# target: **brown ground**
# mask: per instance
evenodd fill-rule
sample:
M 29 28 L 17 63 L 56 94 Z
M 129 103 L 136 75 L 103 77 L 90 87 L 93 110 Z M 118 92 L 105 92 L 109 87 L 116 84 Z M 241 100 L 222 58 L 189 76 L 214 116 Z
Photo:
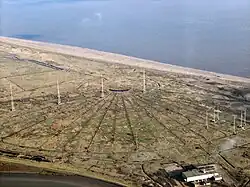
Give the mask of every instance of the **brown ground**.
M 35 160 L 47 163 L 51 166 L 69 168 L 77 171 L 77 173 L 100 176 L 129 185 L 133 184 L 140 185 L 149 179 L 150 170 L 161 163 L 173 162 L 196 164 L 216 163 L 220 165 L 228 182 L 240 184 L 250 172 L 250 159 L 249 155 L 250 143 L 250 132 L 249 121 L 246 122 L 245 130 L 239 127 L 240 123 L 239 117 L 241 108 L 250 104 L 246 96 L 250 92 L 249 85 L 250 79 L 203 72 L 179 67 L 170 69 L 162 65 L 146 62 L 146 66 L 142 69 L 143 60 L 135 60 L 135 64 L 141 67 L 131 66 L 134 58 L 129 61 L 120 61 L 122 64 L 110 60 L 107 55 L 101 61 L 87 54 L 87 58 L 76 56 L 57 53 L 54 51 L 61 52 L 55 46 L 28 44 L 19 40 L 11 40 L 0 38 L 0 136 L 0 153 L 4 157 L 18 157 L 19 161 Z M 218 121 L 212 122 L 214 108 L 219 108 L 222 112 Z M 232 114 L 238 114 L 236 129 L 237 134 L 233 135 Z M 62 105 L 57 105 L 57 79 L 60 86 Z M 12 87 L 15 107 L 15 111 L 11 111 L 10 92 L 10 83 Z M 143 88 L 143 72 L 145 68 L 146 74 L 146 92 L 142 92 Z M 101 97 L 101 80 L 103 76 L 104 82 L 104 97 Z M 208 130 L 206 124 L 206 111 L 208 111 Z M 114 59 L 122 59 L 118 54 Z M 58 48 L 66 51 L 67 47 Z M 67 51 L 74 50 L 70 47 Z M 161 69 L 170 71 L 158 71 Z M 246 114 L 250 117 L 248 110 Z M 114 92 L 118 90 L 124 92 Z

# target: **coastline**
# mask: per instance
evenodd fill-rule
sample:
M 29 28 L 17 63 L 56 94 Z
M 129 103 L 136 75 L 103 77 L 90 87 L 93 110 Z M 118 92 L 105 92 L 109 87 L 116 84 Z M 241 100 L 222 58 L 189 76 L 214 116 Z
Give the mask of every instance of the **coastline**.
M 134 66 L 141 68 L 156 70 L 167 72 L 177 73 L 189 75 L 198 76 L 209 78 L 215 80 L 222 80 L 235 82 L 250 83 L 250 78 L 241 77 L 232 75 L 218 73 L 212 72 L 196 69 L 163 63 L 160 62 L 143 59 L 112 53 L 85 48 L 78 47 L 74 46 L 64 45 L 51 43 L 34 41 L 5 37 L 0 36 L 0 42 L 2 42 L 16 45 L 26 47 L 58 53 L 63 54 L 79 57 L 91 60 L 106 62 L 121 64 L 125 65 Z
M 65 176 L 74 176 L 83 177 L 94 180 L 99 180 L 102 182 L 104 182 L 119 186 L 128 186 L 135 187 L 135 185 L 126 181 L 121 180 L 112 178 L 105 175 L 102 175 L 86 171 L 81 171 L 77 168 L 64 164 L 64 165 L 52 163 L 37 162 L 33 161 L 26 160 L 22 160 L 18 158 L 11 158 L 3 156 L 0 156 L 0 165 L 5 163 L 6 167 L 6 168 L 0 169 L 0 176 L 2 173 L 15 174 L 38 174 L 46 176 Z

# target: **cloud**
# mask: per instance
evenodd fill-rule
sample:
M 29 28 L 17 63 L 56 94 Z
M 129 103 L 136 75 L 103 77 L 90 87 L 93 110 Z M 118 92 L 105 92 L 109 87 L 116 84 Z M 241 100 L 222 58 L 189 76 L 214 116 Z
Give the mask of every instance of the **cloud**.
M 83 24 L 91 21 L 91 19 L 86 17 L 87 18 L 82 18 L 81 23 L 83 23 Z
M 98 12 L 95 13 L 91 15 L 93 16 L 91 16 L 82 18 L 80 22 L 80 23 L 84 25 L 86 24 L 90 25 L 88 24 L 95 25 L 99 25 L 102 21 L 103 18 L 102 13 Z
M 95 16 L 96 17 L 97 17 L 99 21 L 102 21 L 102 13 L 98 12 L 94 14 Z

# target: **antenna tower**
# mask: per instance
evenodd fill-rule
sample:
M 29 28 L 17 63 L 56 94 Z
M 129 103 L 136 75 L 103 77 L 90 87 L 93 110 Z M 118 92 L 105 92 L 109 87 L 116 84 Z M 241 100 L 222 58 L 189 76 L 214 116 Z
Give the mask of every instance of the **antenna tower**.
M 12 86 L 10 83 L 10 89 L 11 103 L 11 111 L 15 111 L 14 101 L 13 97 Z
M 58 105 L 62 104 L 61 103 L 60 89 L 58 79 L 57 81 L 57 91 L 58 101 Z

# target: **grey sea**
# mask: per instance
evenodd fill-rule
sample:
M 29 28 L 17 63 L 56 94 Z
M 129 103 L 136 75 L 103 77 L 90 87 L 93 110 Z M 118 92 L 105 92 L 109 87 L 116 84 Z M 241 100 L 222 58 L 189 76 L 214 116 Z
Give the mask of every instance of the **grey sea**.
M 0 35 L 25 39 L 50 42 L 77 46 L 111 52 L 178 65 L 210 71 L 248 77 L 250 77 L 250 0 L 131 0 L 1 0 L 0 16 L 1 20 L 0 27 L 1 32 Z

